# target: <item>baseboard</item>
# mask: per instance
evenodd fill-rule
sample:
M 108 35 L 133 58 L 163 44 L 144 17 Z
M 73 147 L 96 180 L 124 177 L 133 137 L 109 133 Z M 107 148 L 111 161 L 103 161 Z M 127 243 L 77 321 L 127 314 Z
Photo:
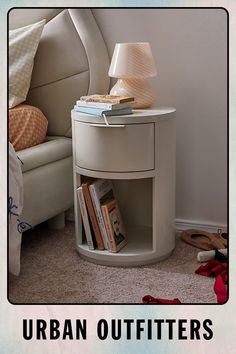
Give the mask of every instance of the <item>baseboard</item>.
M 209 223 L 198 221 L 188 220 L 180 219 L 176 219 L 175 222 L 176 230 L 176 234 L 178 235 L 183 231 L 187 229 L 191 229 L 204 230 L 210 232 L 217 232 L 219 228 L 220 230 L 221 228 L 222 232 L 227 232 L 227 225 L 225 224 L 217 224 Z
M 198 222 L 192 220 L 176 219 L 175 222 L 176 235 L 178 235 L 183 231 L 188 229 L 192 229 L 203 230 L 210 232 L 217 232 L 219 228 L 220 230 L 221 228 L 222 232 L 227 232 L 227 225 L 225 224 L 219 224 L 207 223 L 198 221 Z M 74 208 L 70 208 L 66 213 L 66 220 L 75 222 L 74 221 Z

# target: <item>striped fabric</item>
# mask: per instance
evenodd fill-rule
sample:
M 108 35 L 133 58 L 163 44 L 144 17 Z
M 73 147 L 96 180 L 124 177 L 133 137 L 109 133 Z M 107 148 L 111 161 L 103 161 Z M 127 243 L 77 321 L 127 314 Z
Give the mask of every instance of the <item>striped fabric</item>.
M 16 105 L 25 101 L 30 85 L 32 70 L 33 69 L 34 57 L 36 53 L 41 36 L 43 28 L 47 20 L 43 20 L 37 23 L 9 31 L 9 108 L 16 106 Z

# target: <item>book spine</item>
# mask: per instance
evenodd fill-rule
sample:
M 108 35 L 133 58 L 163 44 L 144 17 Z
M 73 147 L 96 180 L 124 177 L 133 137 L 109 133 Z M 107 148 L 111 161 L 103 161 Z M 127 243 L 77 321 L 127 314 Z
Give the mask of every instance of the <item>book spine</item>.
M 76 102 L 76 106 L 79 107 L 86 107 L 97 108 L 107 110 L 114 110 L 126 108 L 133 108 L 134 105 L 133 102 L 121 103 L 111 103 L 93 102 L 89 102 L 81 100 L 77 100 Z
M 117 97 L 115 98 L 114 96 L 106 95 L 106 97 L 105 97 L 102 95 L 91 95 L 87 96 L 82 96 L 80 97 L 80 101 L 93 102 L 109 103 L 116 104 L 130 102 L 134 102 L 134 97 L 130 97 L 126 96 L 122 97 Z
M 105 249 L 110 249 L 107 232 L 105 226 L 102 214 L 100 202 L 98 198 L 97 197 L 96 192 L 93 185 L 90 185 L 89 188 L 93 204 L 95 212 L 100 229 L 104 244 Z
M 107 232 L 110 245 L 110 251 L 113 252 L 117 252 L 116 244 L 114 238 L 114 233 L 110 220 L 109 216 L 109 212 L 106 206 L 105 205 L 101 207 L 102 212 L 105 224 L 105 225 Z
M 90 218 L 94 232 L 97 243 L 98 249 L 102 250 L 104 249 L 104 245 L 101 233 L 99 227 L 97 219 L 95 213 L 91 197 L 89 190 L 88 184 L 84 183 L 83 185 L 82 183 L 82 188 L 84 196 Z
M 111 103 L 94 102 L 89 102 L 81 100 L 76 101 L 76 103 L 77 106 L 86 107 L 98 108 L 110 110 L 114 108 L 117 105 L 115 105 Z M 118 105 L 119 107 L 119 104 Z
M 81 214 L 82 220 L 84 225 L 85 233 L 87 241 L 88 247 L 89 249 L 93 249 L 95 248 L 94 245 L 90 228 L 88 216 L 87 212 L 84 198 L 83 194 L 82 187 L 79 187 L 77 190 L 78 194 L 78 198 Z
M 79 106 L 75 105 L 74 108 L 75 111 L 87 114 L 94 115 L 100 117 L 104 115 L 110 116 L 125 115 L 130 114 L 132 113 L 132 109 L 131 107 L 127 108 L 123 108 L 111 110 L 107 110 L 99 108 L 86 106 L 88 107 L 83 106 Z
M 104 109 L 93 107 L 84 107 L 75 105 L 74 107 L 75 111 L 88 114 L 99 116 L 101 116 L 104 111 Z

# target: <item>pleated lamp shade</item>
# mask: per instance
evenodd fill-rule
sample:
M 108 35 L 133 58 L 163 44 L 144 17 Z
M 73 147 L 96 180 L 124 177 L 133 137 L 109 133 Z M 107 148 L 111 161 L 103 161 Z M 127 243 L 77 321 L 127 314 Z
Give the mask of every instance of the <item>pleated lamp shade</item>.
M 110 77 L 127 78 L 144 78 L 151 77 L 156 75 L 156 68 L 151 49 L 150 44 L 146 42 L 139 42 L 135 43 L 116 43 L 112 59 L 108 73 Z
M 110 94 L 124 96 L 131 96 L 135 98 L 135 108 L 143 108 L 150 107 L 155 97 L 152 87 L 147 79 L 156 75 L 156 68 L 149 42 L 137 42 L 135 43 L 116 43 L 108 74 L 111 77 L 116 77 L 118 80 L 114 87 L 111 89 Z

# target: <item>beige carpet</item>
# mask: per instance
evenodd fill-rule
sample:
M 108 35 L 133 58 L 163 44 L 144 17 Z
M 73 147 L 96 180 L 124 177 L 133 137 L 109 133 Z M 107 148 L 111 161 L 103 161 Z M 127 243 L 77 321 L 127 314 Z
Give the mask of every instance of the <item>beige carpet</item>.
M 14 303 L 141 303 L 144 295 L 149 294 L 153 296 L 170 299 L 177 298 L 184 303 L 216 303 L 216 298 L 213 289 L 214 279 L 201 276 L 194 273 L 199 264 L 196 260 L 196 256 L 199 250 L 182 242 L 178 237 L 176 241 L 176 248 L 171 257 L 157 264 L 139 267 L 125 268 L 108 267 L 94 264 L 81 259 L 75 249 L 74 223 L 68 221 L 66 227 L 63 231 L 50 231 L 44 223 L 35 229 L 27 232 L 23 236 L 21 266 L 21 272 L 19 277 L 9 276 L 9 300 Z

